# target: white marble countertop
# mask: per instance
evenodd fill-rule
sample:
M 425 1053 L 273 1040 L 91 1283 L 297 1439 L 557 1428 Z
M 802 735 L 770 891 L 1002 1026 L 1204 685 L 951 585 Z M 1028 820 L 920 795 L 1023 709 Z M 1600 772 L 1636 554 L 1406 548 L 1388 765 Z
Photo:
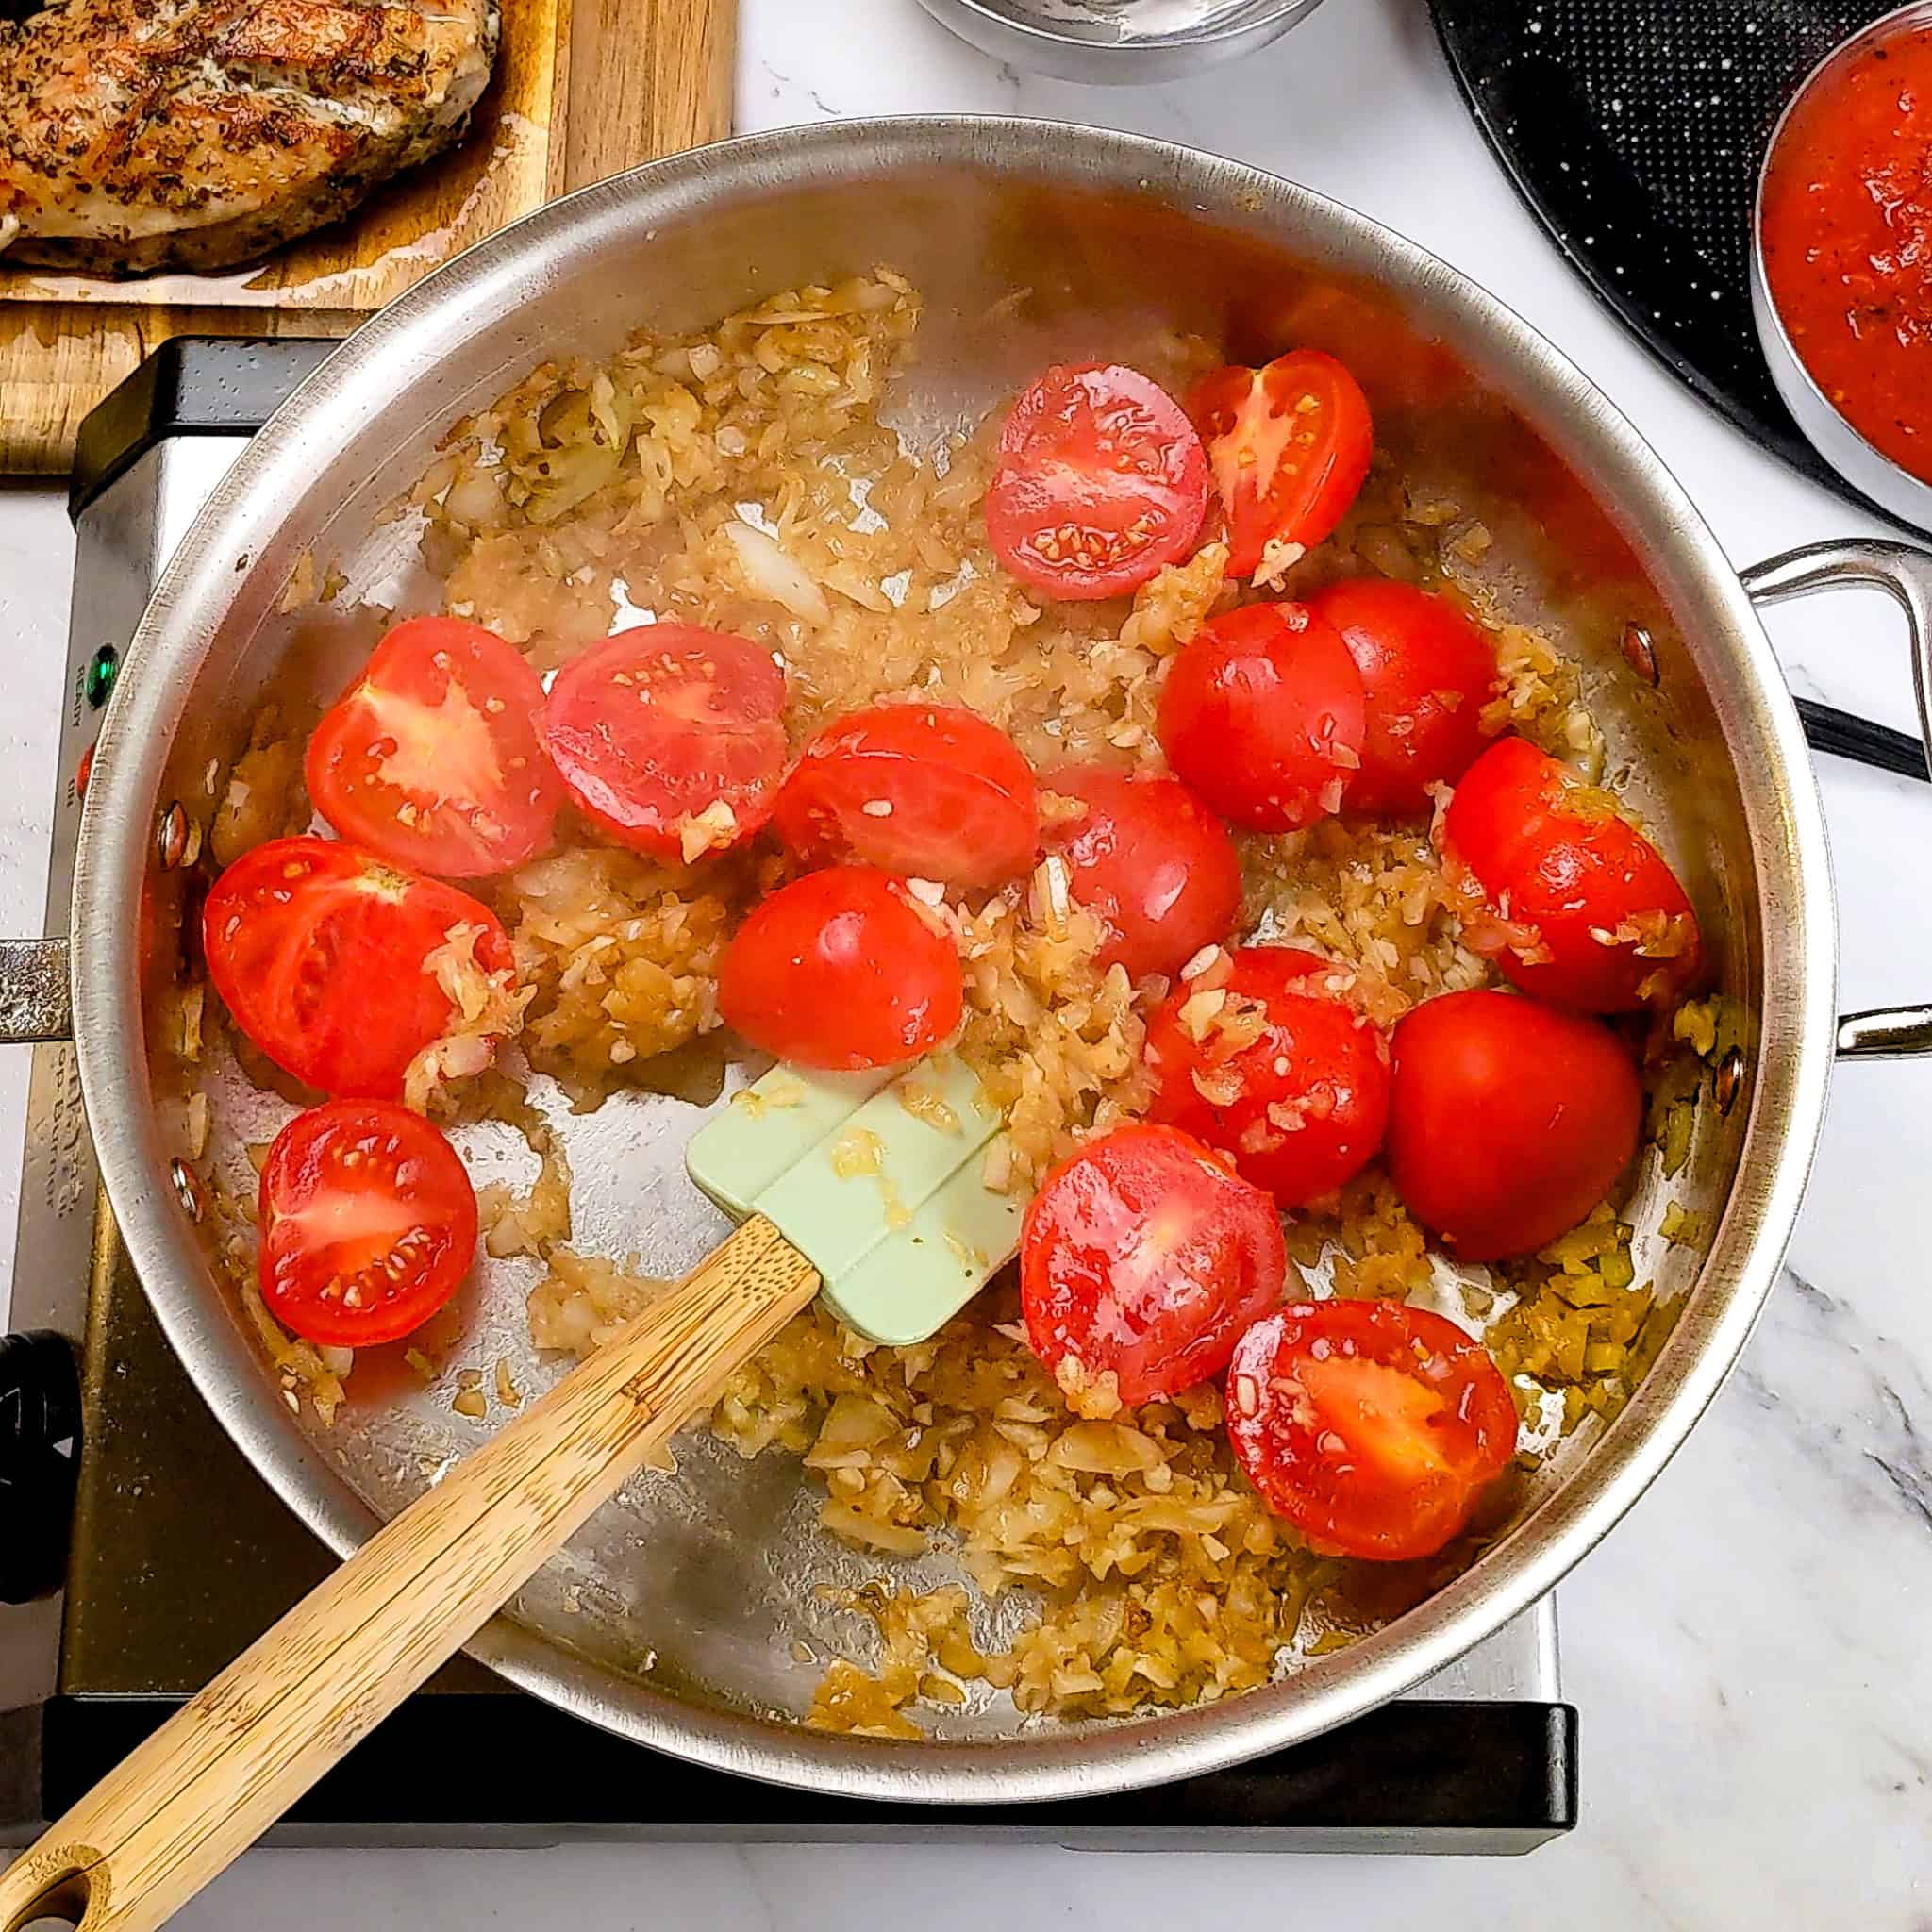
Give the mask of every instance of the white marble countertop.
M 1480 1913 L 1485 1928 L 1788 1928 L 1932 1929 L 1932 1191 L 1924 1184 L 1932 1064 L 1859 1067 L 1840 1077 L 1789 1271 L 1737 1374 L 1654 1491 L 1561 1590 L 1566 1692 L 1582 1711 L 1583 1823 L 1571 1837 L 1523 1861 L 1137 1857 L 1025 1850 L 603 1848 L 488 1853 L 255 1853 L 179 1918 L 183 1926 L 431 1928 L 570 1924 L 583 1932 L 689 1924 L 790 1932 L 890 1918 L 940 1932 L 1158 1924 L 1203 1902 L 1236 1924 L 1269 1914 L 1372 1931 Z M 1842 504 L 1762 456 L 1665 376 L 1563 268 L 1506 184 L 1456 95 L 1420 0 L 1337 0 L 1241 71 L 1148 91 L 1086 90 L 1015 75 L 950 39 L 909 0 L 744 0 L 738 117 L 746 130 L 824 117 L 907 111 L 995 111 L 1107 124 L 1211 147 L 1290 175 L 1391 224 L 1483 282 L 1560 344 L 1634 420 L 1679 476 L 1737 563 L 1862 525 Z M 0 708 L 0 924 L 22 932 L 36 923 L 70 542 L 57 494 L 15 486 L 0 491 L 0 635 L 8 639 L 8 702 Z M 1932 913 L 1922 888 L 1932 793 L 1827 760 L 1821 767 L 1843 906 L 1845 1006 L 1932 996 Z M 1772 630 L 1795 689 L 1903 725 L 1911 718 L 1899 620 L 1878 596 L 1848 595 L 1779 613 Z M 19 1070 L 0 1067 L 0 1133 L 18 1134 Z M 0 1244 L 11 1241 L 12 1202 L 0 1199 Z

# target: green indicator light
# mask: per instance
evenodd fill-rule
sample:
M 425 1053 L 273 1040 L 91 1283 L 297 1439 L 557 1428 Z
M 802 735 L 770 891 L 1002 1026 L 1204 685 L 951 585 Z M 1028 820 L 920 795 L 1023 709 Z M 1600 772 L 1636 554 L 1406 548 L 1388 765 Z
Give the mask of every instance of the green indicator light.
M 92 708 L 98 708 L 106 705 L 114 686 L 120 662 L 118 651 L 111 645 L 104 644 L 95 653 L 88 668 L 85 686 L 86 699 Z

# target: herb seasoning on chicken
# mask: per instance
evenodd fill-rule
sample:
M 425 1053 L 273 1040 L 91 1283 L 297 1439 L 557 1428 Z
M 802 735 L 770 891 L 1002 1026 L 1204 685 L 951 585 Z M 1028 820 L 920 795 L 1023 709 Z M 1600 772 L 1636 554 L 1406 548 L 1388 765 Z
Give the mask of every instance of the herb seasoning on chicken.
M 217 269 L 242 263 L 346 214 L 390 176 L 441 151 L 459 137 L 491 75 L 499 31 L 497 0 L 66 0 L 20 23 L 0 21 L 0 244 L 13 260 L 111 274 Z

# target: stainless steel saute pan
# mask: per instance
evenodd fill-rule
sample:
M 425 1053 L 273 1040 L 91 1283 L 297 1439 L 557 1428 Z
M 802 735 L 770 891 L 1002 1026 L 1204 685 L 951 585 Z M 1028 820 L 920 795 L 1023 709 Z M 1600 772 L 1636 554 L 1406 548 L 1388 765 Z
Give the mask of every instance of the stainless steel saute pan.
M 1155 321 L 1207 333 L 1247 360 L 1301 339 L 1346 355 L 1372 391 L 1380 439 L 1406 469 L 1484 516 L 1497 592 L 1579 655 L 1619 767 L 1690 886 L 1742 1039 L 1707 1084 L 1689 1166 L 1665 1189 L 1650 1161 L 1632 1205 L 1639 1270 L 1682 1307 L 1661 1358 L 1608 1432 L 1566 1447 L 1509 1533 L 1456 1583 L 1378 1633 L 1251 1693 L 1176 1715 L 1112 1723 L 1029 1724 L 1003 1707 L 970 1707 L 915 1745 L 817 1734 L 798 1724 L 820 1665 L 794 1655 L 837 1640 L 815 1585 L 863 1580 L 876 1567 L 821 1535 L 796 1463 L 690 1442 L 679 1478 L 640 1478 L 482 1634 L 475 1651 L 528 1690 L 658 1749 L 757 1776 L 877 1798 L 954 1801 L 1039 1799 L 1181 1777 L 1294 1742 L 1399 1694 L 1548 1591 L 1639 1496 L 1710 1400 L 1770 1290 L 1805 1188 L 1834 1056 L 1932 1051 L 1932 1011 L 1837 1017 L 1836 920 L 1819 800 L 1796 718 L 1753 605 L 1855 581 L 1889 588 L 1909 621 L 1924 717 L 1932 638 L 1932 559 L 1894 544 L 1823 544 L 1738 575 L 1658 459 L 1572 364 L 1483 291 L 1390 231 L 1294 186 L 1224 160 L 1109 133 L 993 120 L 929 120 L 796 128 L 677 158 L 569 198 L 470 252 L 364 327 L 275 416 L 182 544 L 128 653 L 93 769 L 79 852 L 71 960 L 31 944 L 0 952 L 0 1023 L 17 1040 L 56 1035 L 72 1020 L 98 1154 L 120 1229 L 170 1339 L 225 1427 L 294 1511 L 346 1553 L 475 1441 L 471 1426 L 423 1393 L 351 1401 L 328 1431 L 293 1415 L 208 1259 L 199 1182 L 158 1069 L 144 993 L 175 962 L 142 959 L 143 930 L 165 956 L 175 904 L 214 804 L 207 777 L 244 743 L 251 706 L 291 634 L 276 600 L 305 552 L 346 573 L 341 599 L 422 608 L 411 524 L 385 519 L 452 423 L 548 357 L 609 349 L 635 326 L 704 325 L 758 293 L 890 263 L 913 277 L 929 302 L 908 426 L 970 420 L 1052 354 L 1093 353 Z M 677 1155 L 699 1116 L 682 1101 L 638 1093 L 565 1126 L 577 1184 L 579 1243 L 670 1274 L 711 1245 L 719 1224 L 683 1181 Z M 555 1377 L 528 1350 L 517 1262 L 491 1263 L 475 1302 L 475 1360 L 507 1359 L 524 1389 Z M 1667 1197 L 1706 1216 L 1702 1251 L 1666 1244 L 1657 1231 Z

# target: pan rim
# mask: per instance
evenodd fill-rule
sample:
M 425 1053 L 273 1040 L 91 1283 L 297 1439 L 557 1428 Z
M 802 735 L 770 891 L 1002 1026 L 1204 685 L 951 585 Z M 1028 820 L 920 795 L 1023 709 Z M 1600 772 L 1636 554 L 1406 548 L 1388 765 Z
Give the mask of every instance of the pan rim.
M 306 441 L 375 408 L 436 366 L 438 331 L 507 308 L 560 247 L 581 259 L 605 237 L 679 220 L 722 198 L 939 165 L 1143 192 L 1257 235 L 1292 222 L 1349 265 L 1425 289 L 1508 363 L 1516 404 L 1560 415 L 1607 502 L 1645 523 L 1677 603 L 1704 622 L 1690 644 L 1727 674 L 1710 693 L 1737 765 L 1762 913 L 1762 1030 L 1738 1175 L 1692 1300 L 1639 1392 L 1578 1470 L 1475 1566 L 1386 1629 L 1260 1690 L 1173 1714 L 1035 1730 L 1009 1740 L 901 1743 L 812 1733 L 792 1723 L 679 1701 L 577 1657 L 500 1616 L 468 1648 L 524 1690 L 649 1747 L 722 1771 L 848 1797 L 937 1805 L 1043 1801 L 1161 1783 L 1225 1767 L 1317 1736 L 1411 1689 L 1534 1603 L 1609 1529 L 1660 1471 L 1719 1387 L 1769 1294 L 1807 1179 L 1827 1091 L 1836 991 L 1836 926 L 1822 810 L 1795 712 L 1753 608 L 1690 499 L 1635 430 L 1572 362 L 1492 295 L 1397 233 L 1325 197 L 1244 164 L 1139 136 L 1004 117 L 902 117 L 778 129 L 658 162 L 548 206 L 444 266 L 361 329 L 299 389 L 242 456 L 175 553 L 131 642 L 86 802 L 74 894 L 75 1020 L 82 1084 L 111 1205 L 168 1340 L 237 1444 L 309 1528 L 343 1556 L 378 1527 L 378 1518 L 293 1427 L 257 1361 L 207 1305 L 202 1251 L 170 1191 L 139 1037 L 135 906 L 168 752 L 184 715 L 191 675 L 221 625 L 258 621 L 273 595 L 259 560 L 304 480 Z

